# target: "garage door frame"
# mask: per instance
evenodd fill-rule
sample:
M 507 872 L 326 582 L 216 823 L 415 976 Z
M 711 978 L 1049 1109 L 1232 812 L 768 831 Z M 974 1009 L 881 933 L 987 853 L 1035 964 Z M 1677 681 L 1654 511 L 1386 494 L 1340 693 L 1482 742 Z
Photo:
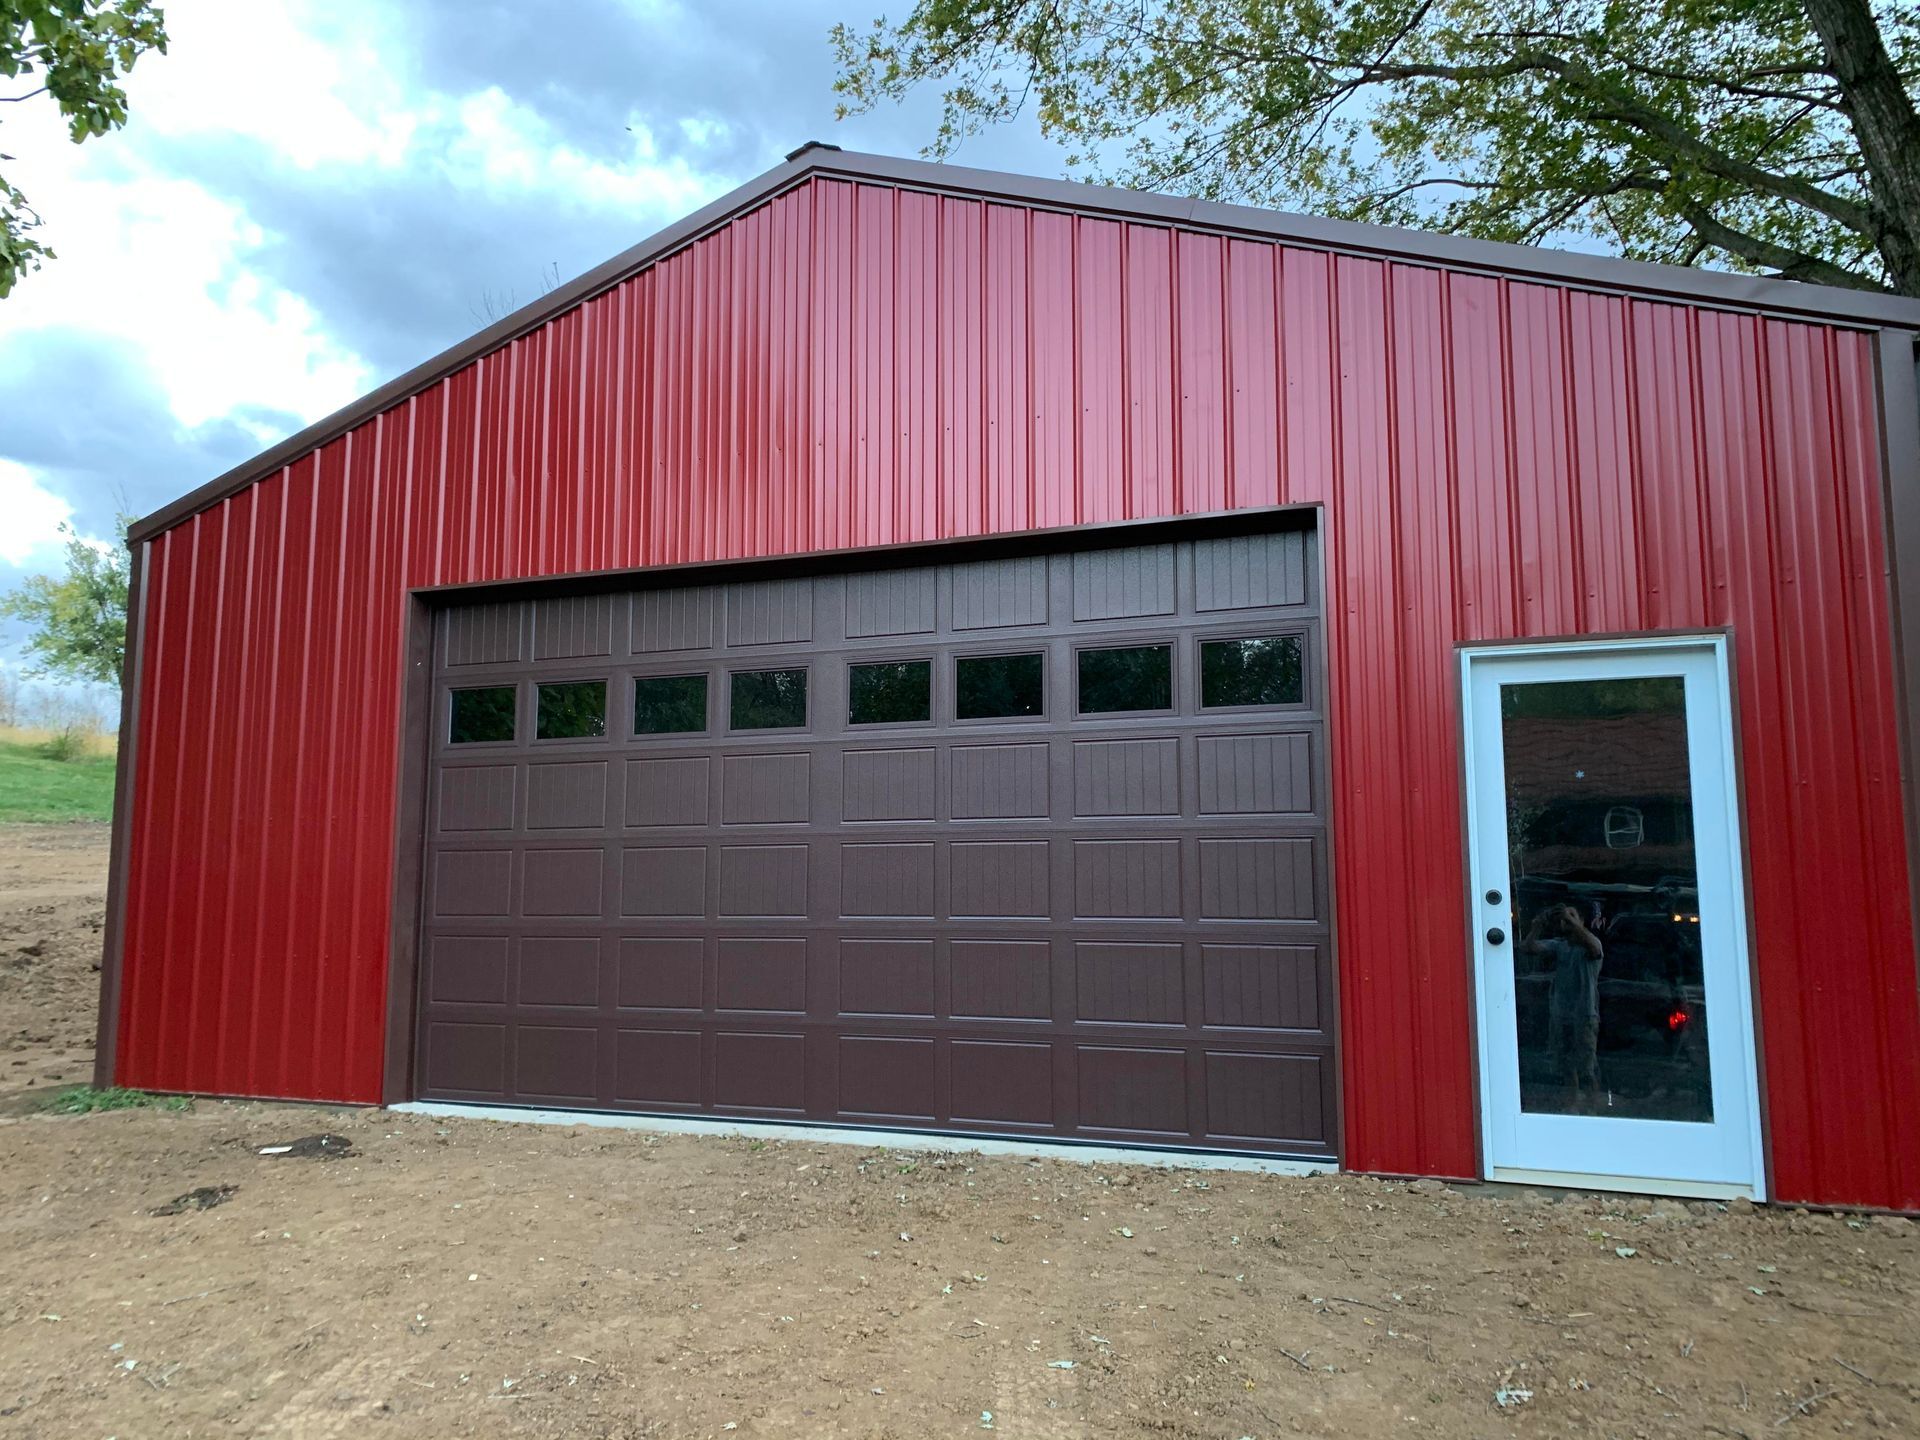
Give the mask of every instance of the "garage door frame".
M 397 783 L 383 1099 L 388 1105 L 413 1100 L 421 1093 L 417 1075 L 425 853 L 427 848 L 436 686 L 433 645 L 441 611 L 478 603 L 810 576 L 824 573 L 896 569 L 1116 547 L 1246 536 L 1285 530 L 1307 530 L 1314 561 L 1309 570 L 1320 643 L 1310 646 L 1308 679 L 1316 694 L 1324 742 L 1314 774 L 1324 793 L 1326 923 L 1329 963 L 1328 1034 L 1333 1090 L 1331 1149 L 1336 1157 L 1344 1153 L 1345 1101 L 1335 864 L 1336 805 L 1329 788 L 1332 696 L 1329 692 L 1331 628 L 1326 606 L 1324 506 L 1307 504 L 1211 513 L 1195 516 L 1023 531 L 1007 534 L 742 560 L 715 561 L 411 590 L 404 619 L 404 700 L 396 752 Z M 1038 1143 L 1191 1151 L 1197 1147 L 1044 1136 Z

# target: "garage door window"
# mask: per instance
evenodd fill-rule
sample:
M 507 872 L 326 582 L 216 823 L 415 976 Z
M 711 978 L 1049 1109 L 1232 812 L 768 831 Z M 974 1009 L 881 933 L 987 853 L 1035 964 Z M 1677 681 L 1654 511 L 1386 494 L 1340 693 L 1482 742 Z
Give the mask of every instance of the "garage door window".
M 603 680 L 581 682 L 547 683 L 538 685 L 536 739 L 545 740 L 604 736 L 606 732 L 606 685 Z
M 1277 635 L 1204 642 L 1201 646 L 1201 703 L 1204 708 L 1291 705 L 1303 702 L 1302 643 L 1299 635 Z
M 805 726 L 807 717 L 807 672 L 803 668 L 734 672 L 730 678 L 730 724 L 736 730 L 800 728 Z
M 511 741 L 515 736 L 515 686 L 456 689 L 451 692 L 449 732 L 449 743 L 460 744 Z
M 963 720 L 1041 716 L 1044 710 L 1044 680 L 1042 655 L 1035 653 L 962 657 L 956 660 L 956 718 Z
M 931 662 L 926 660 L 851 665 L 848 672 L 849 723 L 859 725 L 928 722 L 931 717 Z
M 634 734 L 696 733 L 706 730 L 708 678 L 705 674 L 636 678 L 634 686 Z
M 1166 710 L 1172 708 L 1172 670 L 1170 645 L 1081 650 L 1078 656 L 1079 710 L 1081 714 Z

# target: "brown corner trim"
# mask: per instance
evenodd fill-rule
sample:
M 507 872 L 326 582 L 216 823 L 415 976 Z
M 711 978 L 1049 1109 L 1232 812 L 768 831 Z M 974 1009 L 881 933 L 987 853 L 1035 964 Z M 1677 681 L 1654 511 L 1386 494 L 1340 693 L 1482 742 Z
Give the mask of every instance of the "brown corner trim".
M 396 797 L 385 1030 L 381 1103 L 391 1105 L 414 1099 L 416 1091 L 413 1061 L 427 796 L 434 609 L 416 592 L 404 597 L 403 673 L 400 678 L 400 703 L 396 763 Z
M 139 706 L 143 678 L 148 542 L 130 542 L 131 551 L 125 656 L 122 667 L 120 724 L 118 734 L 108 884 L 104 927 L 93 1085 L 106 1089 L 115 1083 L 122 986 L 127 890 L 133 822 Z
M 1500 243 L 1186 198 L 814 146 L 800 148 L 792 157 L 664 230 L 135 523 L 130 538 L 141 541 L 238 491 L 468 364 L 696 241 L 738 216 L 817 176 L 1272 241 L 1345 255 L 1433 266 L 1718 307 L 1757 311 L 1825 323 L 1920 328 L 1920 301 L 1896 295 Z
M 1910 907 L 1916 935 L 1920 939 L 1920 347 L 1920 334 L 1887 329 L 1878 336 L 1877 363 L 1881 409 L 1879 420 L 1881 442 L 1893 666 L 1899 727 L 1900 781 L 1908 856 Z M 1916 963 L 1920 965 L 1920 945 L 1916 945 Z

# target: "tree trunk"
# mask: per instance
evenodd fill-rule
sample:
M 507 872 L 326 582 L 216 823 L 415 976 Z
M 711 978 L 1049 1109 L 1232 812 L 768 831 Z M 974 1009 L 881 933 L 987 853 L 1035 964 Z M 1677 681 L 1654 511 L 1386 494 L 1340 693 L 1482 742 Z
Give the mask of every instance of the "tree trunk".
M 1920 297 L 1920 115 L 1885 47 L 1868 0 L 1803 0 L 1804 8 L 1819 36 L 1867 166 L 1877 232 L 1873 237 L 1896 291 Z

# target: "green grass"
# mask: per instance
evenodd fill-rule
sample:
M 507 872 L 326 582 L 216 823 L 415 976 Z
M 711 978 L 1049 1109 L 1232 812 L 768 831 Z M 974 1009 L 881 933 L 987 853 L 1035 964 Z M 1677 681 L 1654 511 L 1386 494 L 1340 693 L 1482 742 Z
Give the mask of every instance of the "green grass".
M 192 1099 L 182 1096 L 162 1096 L 139 1090 L 116 1087 L 101 1089 L 80 1085 L 58 1091 L 43 1107 L 51 1113 L 76 1115 L 139 1108 L 157 1108 L 178 1113 L 192 1108 Z
M 0 738 L 0 822 L 42 822 L 107 821 L 111 816 L 115 763 L 111 754 L 94 754 L 68 760 L 51 759 L 41 743 Z

